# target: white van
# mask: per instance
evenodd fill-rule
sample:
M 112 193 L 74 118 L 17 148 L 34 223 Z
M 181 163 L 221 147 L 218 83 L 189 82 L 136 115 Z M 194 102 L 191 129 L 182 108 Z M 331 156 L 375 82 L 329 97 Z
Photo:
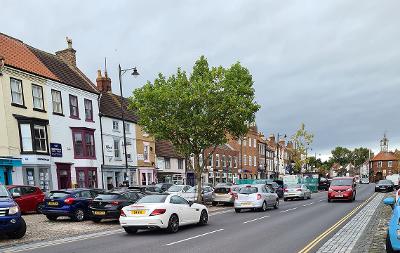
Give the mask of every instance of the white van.
M 400 176 L 399 174 L 394 174 L 386 176 L 387 181 L 388 180 L 391 180 L 393 182 L 396 189 L 399 188 L 399 184 Z

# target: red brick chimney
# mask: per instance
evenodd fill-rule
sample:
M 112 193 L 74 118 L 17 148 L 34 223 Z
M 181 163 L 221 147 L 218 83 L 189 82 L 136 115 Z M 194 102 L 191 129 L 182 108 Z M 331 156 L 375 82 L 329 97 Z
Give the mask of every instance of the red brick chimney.
M 68 64 L 72 66 L 76 66 L 76 49 L 75 51 L 72 47 L 72 39 L 66 37 L 68 48 L 60 51 L 57 51 L 55 54 L 65 61 Z
M 105 73 L 105 76 L 102 76 L 101 71 L 102 70 L 98 70 L 98 75 L 96 79 L 97 87 L 100 92 L 106 92 L 110 91 L 111 93 L 111 80 L 108 76 L 106 71 Z

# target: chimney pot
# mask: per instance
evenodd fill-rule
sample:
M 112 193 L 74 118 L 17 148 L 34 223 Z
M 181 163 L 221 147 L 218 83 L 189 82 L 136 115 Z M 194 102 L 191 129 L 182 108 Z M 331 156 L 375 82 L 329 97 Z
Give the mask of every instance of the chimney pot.
M 68 45 L 67 49 L 61 50 L 62 51 L 57 51 L 55 54 L 68 64 L 72 66 L 76 67 L 76 49 L 75 51 L 72 47 L 72 39 L 66 37 L 67 45 Z
M 104 78 L 101 73 L 101 70 L 98 70 L 98 75 L 96 79 L 97 87 L 100 92 L 106 92 L 111 91 L 111 79 L 107 76 L 106 72 Z

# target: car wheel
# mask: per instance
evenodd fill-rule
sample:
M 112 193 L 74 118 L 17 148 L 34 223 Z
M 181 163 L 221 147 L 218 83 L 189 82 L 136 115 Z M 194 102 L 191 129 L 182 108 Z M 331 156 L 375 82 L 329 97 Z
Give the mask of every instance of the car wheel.
M 41 214 L 44 206 L 44 203 L 39 203 L 36 208 L 36 212 L 40 214 Z
M 331 199 L 328 198 L 328 202 L 331 202 Z
M 235 208 L 235 212 L 238 213 L 242 212 L 241 211 L 241 209 L 237 208 Z
M 79 209 L 75 210 L 75 211 L 72 217 L 73 220 L 79 222 L 83 221 L 85 218 L 85 214 L 83 210 L 82 209 Z
M 206 225 L 208 222 L 208 214 L 206 210 L 202 210 L 200 217 L 199 224 L 200 225 Z
M 92 221 L 95 223 L 100 223 L 102 219 L 100 218 L 92 218 Z
M 129 227 L 124 227 L 125 232 L 129 234 L 133 234 L 137 233 L 138 229 Z
M 12 232 L 8 233 L 7 234 L 8 237 L 12 239 L 19 239 L 23 237 L 25 235 L 26 231 L 26 224 L 23 218 L 21 218 L 21 223 L 20 227 L 16 230 Z
M 264 212 L 267 211 L 267 205 L 265 201 L 264 201 L 261 208 L 260 207 L 260 211 Z
M 58 217 L 59 216 L 47 215 L 46 214 L 46 218 L 51 221 L 56 221 Z
M 286 201 L 289 199 L 285 198 L 282 200 Z
M 176 214 L 172 214 L 170 218 L 168 224 L 167 231 L 170 233 L 174 233 L 178 232 L 179 228 L 179 219 L 177 215 Z
M 216 202 L 212 202 L 212 206 L 217 206 L 218 203 Z
M 277 199 L 275 204 L 274 205 L 274 209 L 278 209 L 279 207 L 279 199 Z

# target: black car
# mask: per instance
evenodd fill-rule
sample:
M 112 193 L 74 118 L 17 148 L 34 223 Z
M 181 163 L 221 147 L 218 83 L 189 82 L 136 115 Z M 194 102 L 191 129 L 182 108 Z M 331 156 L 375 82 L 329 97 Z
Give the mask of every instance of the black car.
M 328 191 L 330 184 L 329 180 L 323 177 L 320 177 L 319 179 L 318 188 L 319 190 L 323 190 Z
M 279 198 L 282 198 L 284 194 L 283 187 L 284 186 L 282 186 L 276 182 L 267 182 L 267 184 L 265 184 L 277 194 Z
M 381 180 L 376 184 L 375 188 L 375 192 L 390 192 L 394 190 L 394 183 L 390 180 Z
M 118 191 L 113 191 L 101 194 L 98 195 L 93 201 L 89 208 L 91 215 L 91 219 L 95 222 L 101 222 L 102 219 L 119 219 L 121 209 L 126 206 L 133 204 L 138 200 L 144 196 L 144 194 L 138 191 L 130 190 L 116 190 Z

